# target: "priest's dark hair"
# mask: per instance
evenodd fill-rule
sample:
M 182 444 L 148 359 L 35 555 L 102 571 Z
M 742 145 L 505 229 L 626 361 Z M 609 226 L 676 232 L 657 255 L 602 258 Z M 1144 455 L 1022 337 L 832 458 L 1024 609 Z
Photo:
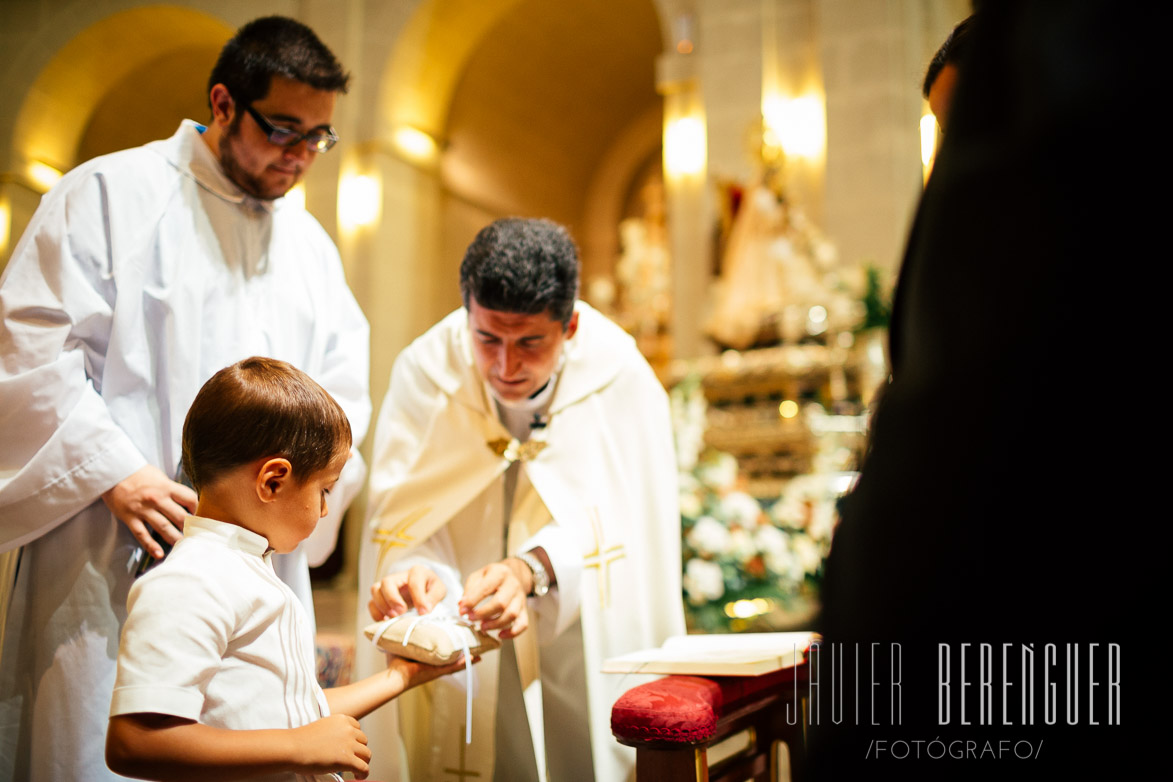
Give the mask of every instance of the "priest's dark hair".
M 933 85 L 945 66 L 949 64 L 956 66 L 965 58 L 969 47 L 970 31 L 974 17 L 973 14 L 957 24 L 935 53 L 927 68 L 922 88 L 922 94 L 927 99 Z
M 493 310 L 527 315 L 544 313 L 568 327 L 578 294 L 579 278 L 579 263 L 577 247 L 565 228 L 547 219 L 506 218 L 495 221 L 482 229 L 467 249 L 460 269 L 460 285 L 465 308 L 469 306 L 470 298 L 475 299 L 479 306 Z
M 182 453 L 183 469 L 197 492 L 225 473 L 261 458 L 283 457 L 289 460 L 295 481 L 303 482 L 316 472 L 326 468 L 337 456 L 348 451 L 352 444 L 352 432 L 344 410 L 330 394 L 304 372 L 283 361 L 262 357 L 250 357 L 221 370 L 204 384 L 188 411 L 183 428 Z
M 293 19 L 280 16 L 269 16 L 256 19 L 242 26 L 222 49 L 208 81 L 208 95 L 215 84 L 223 84 L 237 103 L 246 106 L 268 95 L 273 76 L 280 75 L 320 90 L 346 93 L 350 77 L 335 56 L 309 27 Z

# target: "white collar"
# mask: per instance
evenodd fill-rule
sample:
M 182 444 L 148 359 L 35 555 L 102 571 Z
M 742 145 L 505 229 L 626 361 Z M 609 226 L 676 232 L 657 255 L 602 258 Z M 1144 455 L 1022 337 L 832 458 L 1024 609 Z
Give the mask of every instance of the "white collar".
M 490 384 L 486 383 L 486 388 L 499 407 L 507 410 L 514 414 L 524 415 L 540 411 L 547 407 L 552 399 L 559 373 L 564 360 L 560 356 L 558 366 L 552 374 L 545 385 L 534 395 L 520 400 L 512 401 L 503 399 Z
M 219 160 L 203 137 L 206 127 L 186 118 L 177 133 L 179 146 L 171 160 L 180 170 L 188 174 L 206 190 L 227 201 L 248 206 L 255 210 L 272 213 L 283 202 L 283 198 L 271 200 L 258 199 L 245 192 L 225 174 Z
M 183 533 L 185 538 L 196 538 L 213 539 L 228 547 L 266 559 L 271 550 L 268 540 L 263 536 L 235 524 L 189 514 L 185 520 Z

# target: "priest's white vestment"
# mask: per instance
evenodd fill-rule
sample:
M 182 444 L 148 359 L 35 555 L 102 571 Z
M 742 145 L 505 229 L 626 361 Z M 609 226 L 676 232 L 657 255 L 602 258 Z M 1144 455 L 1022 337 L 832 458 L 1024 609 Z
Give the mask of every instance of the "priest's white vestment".
M 610 732 L 610 708 L 621 693 L 646 679 L 599 673 L 604 658 L 661 643 L 667 636 L 683 632 L 677 479 L 667 394 L 628 334 L 580 301 L 578 332 L 567 341 L 544 424 L 520 444 L 503 427 L 489 389 L 473 364 L 466 310 L 453 312 L 403 351 L 395 362 L 390 387 L 379 416 L 371 474 L 370 519 L 361 557 L 360 592 L 383 575 L 423 561 L 447 578 L 450 602 L 459 598 L 469 573 L 506 555 L 542 546 L 549 556 L 558 582 L 544 598 L 529 598 L 530 629 L 513 641 L 523 684 L 540 671 L 546 762 L 550 780 L 622 780 L 632 775 L 634 752 L 616 742 Z M 386 707 L 364 721 L 374 758 L 371 776 L 391 780 L 398 774 L 396 716 L 414 782 L 474 772 L 487 781 L 492 775 L 500 651 L 473 667 L 475 702 L 470 746 L 466 744 L 464 673 L 448 677 L 399 696 L 398 712 Z M 369 620 L 364 600 L 359 612 L 358 675 L 365 675 L 385 665 L 380 654 L 360 633 Z M 504 529 L 504 473 L 513 461 L 520 463 L 508 530 Z M 507 715 L 514 729 L 528 730 L 525 713 Z
M 100 494 L 148 463 L 174 478 L 180 469 L 182 426 L 191 400 L 214 371 L 255 353 L 285 360 L 309 373 L 339 401 L 349 418 L 357 445 L 370 423 L 368 324 L 346 284 L 337 250 L 319 224 L 301 208 L 283 200 L 264 202 L 248 197 L 225 174 L 190 120 L 169 139 L 98 158 L 71 171 L 45 196 L 0 280 L 0 550 L 23 546 L 0 658 L 0 779 L 113 779 L 103 760 L 118 641 L 132 578 L 128 565 L 138 543 L 101 501 Z M 332 549 L 341 512 L 361 486 L 366 468 L 355 452 L 315 536 L 274 566 L 312 612 L 307 560 L 319 563 Z

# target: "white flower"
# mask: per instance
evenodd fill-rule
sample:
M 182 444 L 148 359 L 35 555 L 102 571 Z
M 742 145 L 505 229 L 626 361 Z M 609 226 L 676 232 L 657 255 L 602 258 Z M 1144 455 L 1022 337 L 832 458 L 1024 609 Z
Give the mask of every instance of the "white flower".
M 715 563 L 695 558 L 687 562 L 683 579 L 683 586 L 689 597 L 690 602 L 698 605 L 721 598 L 724 593 L 724 580 L 721 567 Z
M 826 493 L 826 477 L 817 473 L 797 476 L 789 481 L 784 490 L 785 496 L 789 499 L 814 502 L 823 498 Z
M 748 561 L 758 554 L 758 549 L 752 536 L 747 530 L 740 528 L 732 530 L 729 534 L 729 551 L 735 557 L 737 561 L 744 563 Z
M 809 514 L 809 506 L 795 495 L 787 493 L 771 507 L 771 514 L 775 521 L 786 527 L 800 529 L 807 525 Z
M 838 517 L 837 509 L 834 502 L 827 501 L 816 505 L 813 510 L 811 521 L 808 531 L 814 540 L 822 542 L 829 542 L 836 526 Z
M 801 566 L 791 550 L 790 537 L 784 531 L 769 527 L 761 530 L 759 534 L 765 534 L 768 538 L 763 546 L 765 553 L 764 560 L 768 569 L 780 579 L 793 582 L 802 579 L 802 571 Z M 773 530 L 775 534 L 766 532 L 767 528 Z
M 695 518 L 700 515 L 703 509 L 703 503 L 699 496 L 694 490 L 690 492 L 683 492 L 680 496 L 680 511 L 682 516 L 686 518 Z
M 717 490 L 730 489 L 736 481 L 738 470 L 738 465 L 735 457 L 728 453 L 720 452 L 711 460 L 701 465 L 698 470 L 698 477 L 707 485 Z
M 730 534 L 728 529 L 718 521 L 710 516 L 703 516 L 694 524 L 687 537 L 689 545 L 695 550 L 703 554 L 714 555 L 722 555 L 728 552 L 730 547 Z
M 768 567 L 774 568 L 770 565 L 771 560 L 783 560 L 789 558 L 789 535 L 781 529 L 772 525 L 762 525 L 754 533 L 755 543 L 764 556 Z
M 742 491 L 734 491 L 726 494 L 720 501 L 721 515 L 730 523 L 734 523 L 746 527 L 751 527 L 755 525 L 761 512 L 761 507 L 756 499 Z
M 805 535 L 799 535 L 792 538 L 792 542 L 796 559 L 804 573 L 812 574 L 817 571 L 822 562 L 822 555 L 817 546 L 811 538 Z

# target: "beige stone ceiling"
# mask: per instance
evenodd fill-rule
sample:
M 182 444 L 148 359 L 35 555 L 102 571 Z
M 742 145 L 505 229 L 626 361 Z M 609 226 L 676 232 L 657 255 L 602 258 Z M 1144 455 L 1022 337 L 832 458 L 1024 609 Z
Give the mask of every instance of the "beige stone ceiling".
M 596 170 L 622 132 L 661 103 L 654 84 L 654 64 L 662 46 L 659 23 L 651 0 L 576 0 L 572 2 L 522 0 L 503 15 L 470 54 L 453 93 L 445 135 L 447 146 L 442 169 L 446 185 L 456 194 L 496 213 L 547 216 L 575 227 L 582 224 L 585 198 Z

